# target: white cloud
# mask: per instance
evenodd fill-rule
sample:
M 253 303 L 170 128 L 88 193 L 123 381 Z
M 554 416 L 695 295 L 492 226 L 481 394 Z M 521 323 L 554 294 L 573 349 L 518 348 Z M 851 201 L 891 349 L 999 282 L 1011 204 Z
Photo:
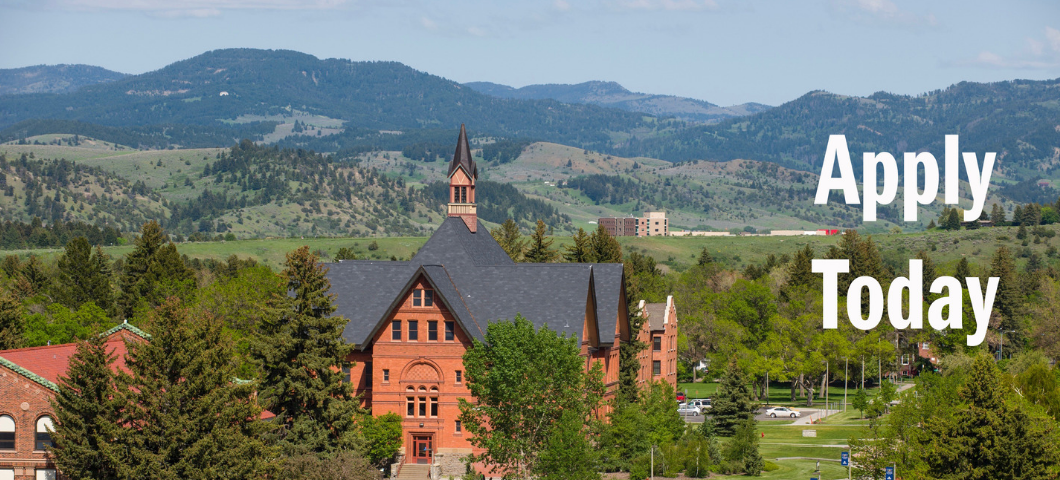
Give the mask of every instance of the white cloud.
M 953 63 L 959 66 L 976 66 L 990 68 L 1021 69 L 1055 69 L 1060 68 L 1060 31 L 1047 26 L 1044 30 L 1044 40 L 1037 38 L 1026 38 L 1027 46 L 1025 50 L 1007 55 L 1002 55 L 989 51 L 982 51 L 974 58 Z
M 613 4 L 621 10 L 638 10 L 661 11 L 695 11 L 718 10 L 719 6 L 715 0 L 622 0 Z
M 907 11 L 902 9 L 891 0 L 831 0 L 830 4 L 832 11 L 853 21 L 864 24 L 882 27 L 912 30 L 920 30 L 937 26 L 938 22 L 933 14 L 926 14 L 922 15 Z
M 571 7 L 570 3 L 565 0 L 555 0 L 553 5 L 555 9 L 561 12 L 565 12 L 570 11 Z

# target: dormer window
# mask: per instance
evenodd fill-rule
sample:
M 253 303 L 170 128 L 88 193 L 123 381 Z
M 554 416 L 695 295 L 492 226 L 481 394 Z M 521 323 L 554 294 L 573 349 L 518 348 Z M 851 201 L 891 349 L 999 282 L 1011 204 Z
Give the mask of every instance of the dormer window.
M 423 289 L 413 289 L 412 304 L 415 307 L 429 307 L 433 306 L 433 290 Z

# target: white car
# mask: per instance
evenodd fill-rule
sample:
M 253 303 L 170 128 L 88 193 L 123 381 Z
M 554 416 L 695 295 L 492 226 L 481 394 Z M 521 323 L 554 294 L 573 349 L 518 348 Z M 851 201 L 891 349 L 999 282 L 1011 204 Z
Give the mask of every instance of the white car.
M 677 411 L 680 415 L 685 416 L 683 415 L 699 416 L 702 412 L 700 408 L 696 406 L 688 404 L 682 404 L 678 407 Z
M 792 418 L 796 418 L 802 415 L 798 411 L 791 409 L 787 407 L 774 407 L 766 410 L 765 414 L 773 418 L 777 418 L 779 416 L 788 416 Z
M 688 403 L 695 406 L 700 408 L 701 412 L 707 409 L 712 408 L 711 401 L 710 399 L 693 399 L 686 403 Z

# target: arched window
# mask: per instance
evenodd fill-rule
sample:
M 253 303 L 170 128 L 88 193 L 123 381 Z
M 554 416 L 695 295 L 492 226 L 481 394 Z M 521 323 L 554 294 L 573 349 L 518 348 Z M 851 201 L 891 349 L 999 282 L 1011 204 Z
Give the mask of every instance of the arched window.
M 52 419 L 48 416 L 41 416 L 36 423 L 35 450 L 44 450 L 52 445 L 51 434 L 54 430 Z
M 7 415 L 2 415 L 0 418 L 0 449 L 14 450 L 16 448 L 15 437 L 16 430 L 14 421 L 12 417 Z

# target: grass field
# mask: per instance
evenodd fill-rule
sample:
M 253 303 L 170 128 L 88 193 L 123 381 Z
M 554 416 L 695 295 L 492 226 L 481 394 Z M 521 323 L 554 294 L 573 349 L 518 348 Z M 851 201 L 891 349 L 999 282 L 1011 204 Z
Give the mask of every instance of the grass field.
M 910 260 L 921 250 L 927 251 L 940 269 L 941 274 L 951 274 L 958 259 L 965 258 L 980 269 L 987 268 L 997 247 L 1006 245 L 1016 258 L 1017 265 L 1021 267 L 1026 263 L 1030 254 L 1038 254 L 1046 264 L 1058 265 L 1057 257 L 1048 255 L 1048 247 L 1060 244 L 1060 238 L 1043 238 L 1039 244 L 1029 240 L 1026 248 L 1016 238 L 1016 227 L 998 227 L 985 229 L 950 232 L 936 231 L 912 234 L 882 234 L 873 236 L 885 260 L 899 272 L 904 272 Z M 716 261 L 730 268 L 741 268 L 752 263 L 762 263 L 768 254 L 789 255 L 809 244 L 820 257 L 839 240 L 839 236 L 811 236 L 789 237 L 752 236 L 748 237 L 618 237 L 626 253 L 634 251 L 653 256 L 664 269 L 682 270 L 694 264 L 703 248 L 707 248 Z M 383 259 L 394 257 L 406 260 L 421 247 L 427 237 L 384 237 L 378 238 L 352 237 L 294 237 L 180 244 L 177 249 L 191 257 L 224 259 L 231 255 L 254 258 L 273 266 L 282 263 L 285 253 L 304 244 L 333 256 L 340 247 L 354 248 L 359 257 Z M 56 249 L 13 250 L 6 253 L 25 257 L 31 254 L 47 257 L 54 256 Z M 131 247 L 106 247 L 107 252 L 113 256 L 124 255 Z M 571 237 L 554 237 L 554 249 L 571 244 Z M 378 242 L 379 250 L 369 252 L 366 246 L 373 241 Z M 1060 231 L 1056 224 L 1045 228 Z

